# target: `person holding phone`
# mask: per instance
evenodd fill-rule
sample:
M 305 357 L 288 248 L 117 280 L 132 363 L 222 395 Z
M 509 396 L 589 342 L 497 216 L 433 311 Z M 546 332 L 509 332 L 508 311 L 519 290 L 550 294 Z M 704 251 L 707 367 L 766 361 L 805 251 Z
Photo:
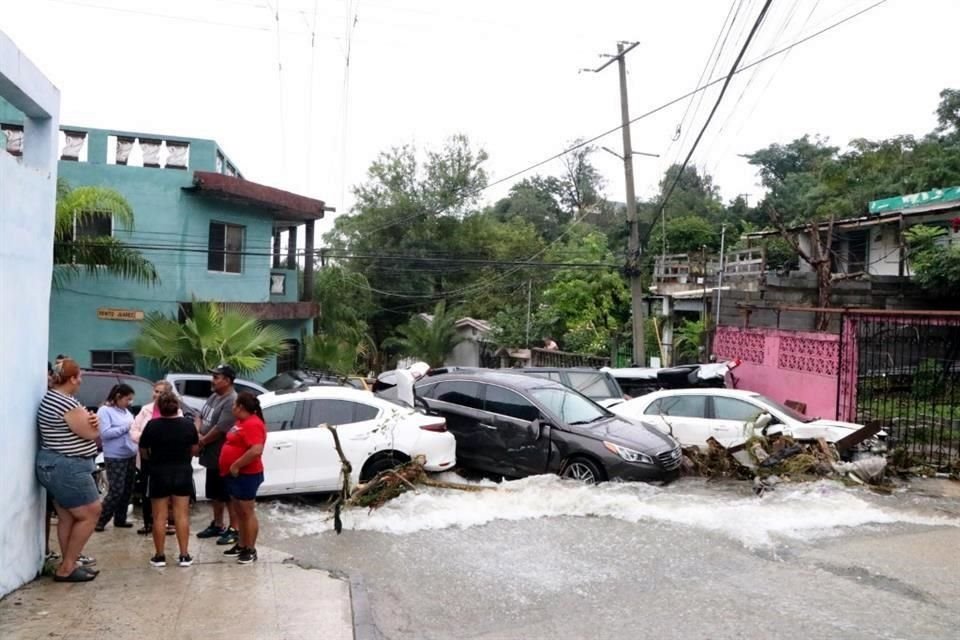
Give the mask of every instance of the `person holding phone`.
M 52 385 L 42 399 L 37 414 L 37 422 L 40 438 L 40 446 L 36 458 L 36 471 L 39 482 L 53 499 L 53 504 L 58 516 L 57 533 L 61 551 L 61 562 L 53 576 L 56 582 L 87 582 L 93 580 L 99 572 L 91 567 L 81 564 L 78 559 L 85 545 L 91 536 L 102 512 L 100 498 L 93 475 L 96 469 L 95 459 L 98 453 L 96 440 L 100 435 L 98 416 L 86 410 L 74 396 L 82 383 L 82 372 L 77 362 L 69 358 L 55 362 L 51 378 Z

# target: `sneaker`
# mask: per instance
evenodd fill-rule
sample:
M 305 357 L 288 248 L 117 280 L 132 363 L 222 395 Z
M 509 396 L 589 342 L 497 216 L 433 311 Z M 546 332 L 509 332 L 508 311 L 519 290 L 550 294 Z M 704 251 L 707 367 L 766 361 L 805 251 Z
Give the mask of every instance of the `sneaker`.
M 227 528 L 219 538 L 215 544 L 223 546 L 226 545 L 233 545 L 238 543 L 239 538 L 238 531 L 232 528 Z
M 223 536 L 226 531 L 224 528 L 217 525 L 213 521 L 209 526 L 197 534 L 197 537 L 203 539 Z
M 80 555 L 77 559 L 77 563 L 83 566 L 91 566 L 96 564 L 97 560 L 92 557 L 84 555 Z
M 156 567 L 165 567 L 166 565 L 165 555 L 159 554 L 152 557 L 150 561 L 151 566 Z
M 190 567 L 193 563 L 193 558 L 189 554 L 179 555 L 178 565 L 181 567 Z
M 227 550 L 223 552 L 223 556 L 239 556 L 245 549 L 238 544 L 235 544 L 234 546 Z
M 256 549 L 243 549 L 243 550 L 238 557 L 238 564 L 250 564 L 257 561 L 257 553 Z

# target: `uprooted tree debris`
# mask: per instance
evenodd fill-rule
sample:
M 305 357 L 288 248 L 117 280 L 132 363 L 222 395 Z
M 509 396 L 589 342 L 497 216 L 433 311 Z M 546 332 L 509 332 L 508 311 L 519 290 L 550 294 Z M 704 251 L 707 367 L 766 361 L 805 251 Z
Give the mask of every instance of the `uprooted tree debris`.
M 714 438 L 708 439 L 706 449 L 690 447 L 683 449 L 685 473 L 712 478 L 733 478 L 753 481 L 755 491 L 760 494 L 785 481 L 799 481 L 830 477 L 881 488 L 884 484 L 887 461 L 884 456 L 867 456 L 848 462 L 841 460 L 841 449 L 822 438 L 800 441 L 784 435 L 767 437 L 755 435 L 742 444 L 726 447 Z
M 475 492 L 487 490 L 492 487 L 440 481 L 429 477 L 424 469 L 425 459 L 422 455 L 394 468 L 383 471 L 367 482 L 360 484 L 351 490 L 350 485 L 351 465 L 343 452 L 337 431 L 335 427 L 327 425 L 333 437 L 335 448 L 341 461 L 342 487 L 340 495 L 334 503 L 334 527 L 338 535 L 342 530 L 341 512 L 344 507 L 362 507 L 371 510 L 379 508 L 392 499 L 397 497 L 410 490 L 417 491 L 418 486 Z

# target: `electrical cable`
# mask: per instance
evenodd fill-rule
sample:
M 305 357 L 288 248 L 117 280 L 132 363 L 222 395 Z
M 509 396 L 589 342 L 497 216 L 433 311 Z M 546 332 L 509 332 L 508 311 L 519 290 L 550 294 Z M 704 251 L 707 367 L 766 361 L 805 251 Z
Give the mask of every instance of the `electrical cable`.
M 475 195 L 516 178 L 558 159 L 571 152 L 593 143 L 609 135 L 619 132 L 625 126 L 621 124 L 591 137 L 584 139 L 562 151 L 507 175 L 472 191 L 469 195 Z M 741 66 L 735 71 L 734 75 L 742 73 L 773 58 L 783 54 L 798 46 L 816 38 L 888 2 L 888 0 L 879 0 L 872 4 L 813 33 L 757 59 Z M 688 98 L 728 79 L 728 75 L 710 81 L 705 84 L 649 110 L 631 119 L 627 124 L 629 125 L 652 116 Z M 431 215 L 431 212 L 418 212 L 371 230 L 364 230 L 367 234 L 406 223 L 422 215 Z M 442 212 L 432 212 L 435 215 Z

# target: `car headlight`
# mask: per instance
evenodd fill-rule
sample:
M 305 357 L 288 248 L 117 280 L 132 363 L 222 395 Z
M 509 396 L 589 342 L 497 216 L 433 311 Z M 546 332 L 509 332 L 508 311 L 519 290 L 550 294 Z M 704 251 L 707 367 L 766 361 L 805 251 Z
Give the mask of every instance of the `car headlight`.
M 627 462 L 653 464 L 653 459 L 649 456 L 643 453 L 616 444 L 605 441 L 603 443 L 608 450 L 614 453 Z

